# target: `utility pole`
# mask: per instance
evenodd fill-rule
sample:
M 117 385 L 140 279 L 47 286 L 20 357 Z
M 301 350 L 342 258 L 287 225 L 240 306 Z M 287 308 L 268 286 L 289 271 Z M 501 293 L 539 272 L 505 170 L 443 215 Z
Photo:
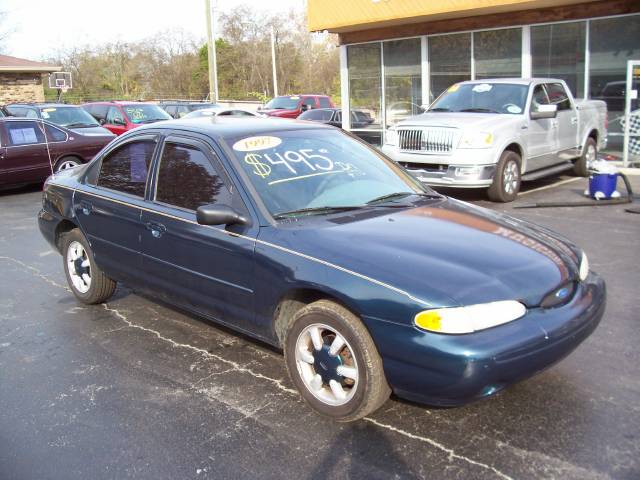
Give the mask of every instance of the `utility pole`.
M 217 70 L 217 65 L 215 41 L 215 12 L 213 12 L 211 5 L 211 0 L 205 0 L 207 28 L 208 44 L 208 62 L 209 84 L 209 99 L 215 103 L 218 103 L 219 97 L 218 93 Z
M 273 83 L 274 97 L 278 97 L 277 80 L 276 57 L 275 54 L 275 39 L 274 28 L 272 24 L 270 31 L 271 35 L 271 45 L 272 61 Z

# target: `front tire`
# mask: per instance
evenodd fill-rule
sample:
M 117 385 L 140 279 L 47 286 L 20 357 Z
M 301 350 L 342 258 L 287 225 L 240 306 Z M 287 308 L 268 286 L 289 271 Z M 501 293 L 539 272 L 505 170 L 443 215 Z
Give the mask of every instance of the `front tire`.
M 68 284 L 71 290 L 78 300 L 86 304 L 93 304 L 102 303 L 112 296 L 115 291 L 117 283 L 105 275 L 96 264 L 90 246 L 83 234 L 76 228 L 65 234 L 62 243 L 63 264 Z
M 385 377 L 381 358 L 369 333 L 359 318 L 345 308 L 331 301 L 321 300 L 305 306 L 296 313 L 286 333 L 284 349 L 285 360 L 289 376 L 307 403 L 320 414 L 340 422 L 348 422 L 357 420 L 377 410 L 389 397 L 391 392 Z
M 57 173 L 67 169 L 74 168 L 82 164 L 82 162 L 76 157 L 64 157 L 58 161 L 54 167 L 54 172 Z
M 508 150 L 502 153 L 495 172 L 493 182 L 488 190 L 488 196 L 491 201 L 504 203 L 514 201 L 521 187 L 521 157 L 515 152 Z
M 597 145 L 595 139 L 589 137 L 586 142 L 582 156 L 578 159 L 576 161 L 574 165 L 573 170 L 574 175 L 581 177 L 589 177 L 589 170 L 594 167 L 592 166 L 597 159 Z

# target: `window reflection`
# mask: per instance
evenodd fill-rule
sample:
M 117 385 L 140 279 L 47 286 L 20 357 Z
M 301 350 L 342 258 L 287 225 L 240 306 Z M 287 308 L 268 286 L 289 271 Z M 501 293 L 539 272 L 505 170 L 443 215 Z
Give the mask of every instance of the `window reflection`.
M 520 77 L 522 68 L 522 28 L 515 28 L 513 29 L 505 29 L 476 32 L 474 34 L 473 52 L 475 64 L 475 79 L 507 77 Z
M 574 96 L 579 98 L 584 96 L 584 71 L 586 22 L 576 22 L 552 25 L 532 26 L 531 31 L 532 72 L 534 77 L 542 77 L 559 78 L 565 81 L 571 90 Z
M 385 118 L 387 127 L 409 117 L 423 112 L 421 106 L 422 100 L 421 77 L 421 44 L 420 39 L 402 40 L 384 42 L 385 100 Z
M 379 43 L 348 46 L 347 51 L 349 79 L 349 93 L 351 110 L 363 120 L 356 125 L 352 125 L 352 129 L 359 129 L 374 130 L 364 138 L 371 143 L 381 145 L 381 98 L 382 94 L 381 87 L 381 47 Z
M 444 35 L 429 37 L 429 52 L 430 70 L 431 100 L 435 99 L 446 89 L 455 83 L 471 79 L 471 34 L 454 34 L 452 35 Z
M 129 143 L 117 149 L 108 155 L 103 159 L 97 185 L 141 197 L 144 196 L 146 181 L 151 160 L 155 146 L 155 141 L 138 141 Z

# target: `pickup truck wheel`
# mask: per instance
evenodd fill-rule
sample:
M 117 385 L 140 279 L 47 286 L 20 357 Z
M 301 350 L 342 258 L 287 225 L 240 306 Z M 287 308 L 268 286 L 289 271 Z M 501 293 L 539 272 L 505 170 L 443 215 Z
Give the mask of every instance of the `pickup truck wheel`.
M 76 228 L 65 234 L 62 241 L 63 264 L 68 284 L 72 292 L 82 303 L 89 304 L 101 303 L 111 297 L 115 291 L 117 283 L 105 275 L 96 264 L 91 249 L 84 235 Z
M 492 184 L 488 190 L 488 196 L 491 201 L 504 203 L 513 201 L 516 197 L 519 191 L 521 183 L 521 175 L 520 171 L 521 159 L 517 153 L 508 150 L 503 152 L 498 163 Z
M 371 337 L 359 318 L 345 308 L 331 301 L 321 300 L 308 305 L 297 312 L 287 330 L 284 345 L 285 362 L 290 378 L 300 392 L 304 400 L 317 412 L 336 421 L 343 422 L 355 421 L 378 409 L 389 397 L 391 392 L 385 377 L 381 358 Z
M 585 177 L 589 177 L 589 170 L 593 168 L 593 164 L 597 159 L 597 146 L 596 142 L 593 138 L 589 137 L 585 145 L 582 156 L 576 160 L 574 164 L 573 171 L 576 176 Z

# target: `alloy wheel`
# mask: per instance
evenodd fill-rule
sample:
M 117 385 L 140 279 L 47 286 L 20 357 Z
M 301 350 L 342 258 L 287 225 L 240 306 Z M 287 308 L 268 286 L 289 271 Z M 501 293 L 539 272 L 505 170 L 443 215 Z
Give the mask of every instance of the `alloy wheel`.
M 79 292 L 83 294 L 87 293 L 91 286 L 91 269 L 89 257 L 86 251 L 80 242 L 74 241 L 69 244 L 66 257 L 67 263 L 67 268 L 73 287 Z

